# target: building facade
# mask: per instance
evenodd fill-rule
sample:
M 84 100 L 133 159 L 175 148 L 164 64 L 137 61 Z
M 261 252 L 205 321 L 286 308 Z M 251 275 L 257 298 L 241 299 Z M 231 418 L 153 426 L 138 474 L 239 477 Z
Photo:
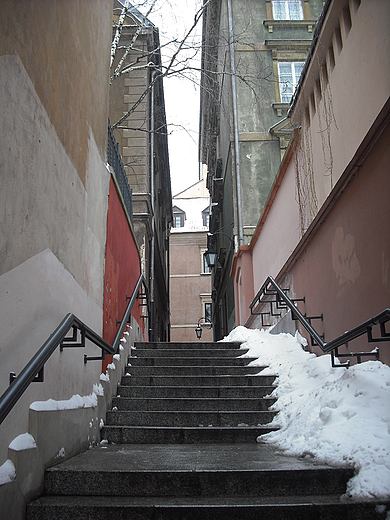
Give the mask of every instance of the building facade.
M 207 247 L 207 241 L 210 199 L 206 184 L 205 174 L 202 179 L 187 189 L 173 197 L 173 214 L 174 218 L 170 241 L 170 285 L 171 307 L 171 341 L 178 342 L 194 342 L 198 341 L 195 331 L 198 323 L 202 330 L 201 341 L 212 341 L 211 318 L 211 272 L 204 258 Z
M 236 319 L 233 281 L 230 275 L 234 251 L 249 244 L 272 187 L 281 159 L 288 144 L 283 127 L 273 132 L 274 127 L 284 119 L 310 47 L 314 28 L 322 9 L 322 0 L 306 0 L 214 0 L 205 8 L 203 34 L 202 79 L 199 153 L 201 162 L 208 167 L 207 185 L 210 191 L 212 206 L 210 218 L 210 232 L 215 233 L 208 244 L 218 252 L 218 262 L 213 273 L 213 318 L 215 339 L 220 339 L 236 325 Z
M 126 294 L 131 294 L 140 275 L 141 265 L 131 224 L 124 211 L 119 189 L 107 164 L 107 141 L 110 49 L 112 28 L 112 1 L 97 0 L 92 11 L 88 3 L 74 1 L 25 3 L 22 10 L 14 0 L 5 0 L 0 6 L 0 170 L 2 188 L 0 194 L 0 319 L 1 343 L 0 394 L 9 387 L 11 373 L 19 374 L 68 313 L 73 313 L 90 328 L 111 343 L 111 331 L 105 330 L 104 323 L 121 319 L 126 307 Z M 75 395 L 90 395 L 102 371 L 102 361 L 84 363 L 84 354 L 97 357 L 101 352 L 87 341 L 86 348 L 60 351 L 58 347 L 45 365 L 43 382 L 31 384 L 0 426 L 0 458 L 5 460 L 9 443 L 18 435 L 29 431 L 29 406 L 35 401 L 66 400 Z M 120 237 L 111 231 L 119 226 L 124 230 L 131 259 L 121 257 Z M 143 339 L 142 321 L 138 315 L 132 325 Z M 119 289 L 116 283 L 116 271 L 121 269 L 123 284 Z
M 142 264 L 142 271 L 149 285 L 150 301 L 149 317 L 145 317 L 151 341 L 168 341 L 170 333 L 169 292 L 169 231 L 172 219 L 172 204 L 163 85 L 160 75 L 161 63 L 158 29 L 136 9 L 131 6 L 124 19 L 120 42 L 111 71 L 110 102 L 110 119 L 113 130 L 123 161 L 129 184 L 132 190 L 133 206 L 133 224 Z M 115 0 L 113 15 L 115 28 L 124 6 L 119 0 Z M 114 78 L 115 72 L 122 59 L 119 76 Z M 128 47 L 130 51 L 123 57 Z
M 270 273 L 295 297 L 305 297 L 304 311 L 307 315 L 323 317 L 313 323 L 326 340 L 330 341 L 382 312 L 390 303 L 388 268 L 390 260 L 389 237 L 390 215 L 389 127 L 390 120 L 390 66 L 386 58 L 390 45 L 388 30 L 389 3 L 380 1 L 373 3 L 366 1 L 327 2 L 311 51 L 289 113 L 289 119 L 295 130 L 289 151 L 279 170 L 273 193 L 259 223 L 249 251 L 244 254 L 252 256 L 254 287 L 255 294 Z M 343 354 L 354 352 L 371 352 L 377 346 L 380 361 L 390 363 L 389 347 L 383 342 L 370 344 L 365 335 L 338 350 Z M 255 327 L 257 317 L 248 315 L 247 324 Z M 378 338 L 382 335 L 377 325 L 373 330 L 373 336 Z M 240 267 L 238 258 L 236 276 Z

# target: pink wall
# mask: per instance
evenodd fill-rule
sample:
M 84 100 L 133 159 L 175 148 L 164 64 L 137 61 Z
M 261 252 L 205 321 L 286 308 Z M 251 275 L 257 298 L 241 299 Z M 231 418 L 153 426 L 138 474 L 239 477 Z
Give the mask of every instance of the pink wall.
M 291 239 L 295 218 L 293 209 L 295 192 L 289 185 L 294 173 L 293 161 L 287 170 L 284 180 L 256 242 L 253 247 L 254 293 L 259 289 L 269 274 L 275 277 L 283 286 L 287 280 L 293 295 L 306 298 L 305 306 L 299 308 L 309 315 L 323 314 L 325 320 L 312 322 L 319 333 L 325 332 L 325 341 L 329 341 L 366 320 L 390 306 L 390 149 L 388 145 L 390 138 L 389 114 L 387 114 L 387 125 L 378 139 L 372 145 L 366 158 L 362 160 L 358 171 L 350 180 L 321 222 L 303 242 L 298 243 L 294 253 L 290 255 Z M 390 349 L 387 343 L 368 344 L 365 336 L 349 345 L 352 351 L 362 350 L 369 351 L 378 345 L 382 362 L 390 363 Z M 283 255 L 278 258 L 279 249 L 284 249 L 284 266 Z M 284 220 L 285 226 L 279 227 L 280 219 Z
M 245 325 L 250 313 L 249 306 L 255 295 L 254 292 L 252 258 L 252 254 L 250 250 L 247 246 L 241 246 L 239 253 L 235 259 L 232 271 L 234 278 L 235 304 L 235 314 L 236 326 L 241 325 Z
M 141 273 L 138 248 L 124 210 L 114 182 L 112 177 L 110 181 L 107 226 L 106 258 L 105 265 L 103 315 L 103 338 L 111 344 L 114 340 L 117 329 L 116 320 L 121 320 L 127 306 L 126 296 L 131 296 Z M 140 315 L 140 308 L 136 302 L 131 313 L 143 329 L 143 321 Z M 110 361 L 112 356 L 106 356 L 103 365 L 103 372 Z
M 326 342 L 349 330 L 390 306 L 390 239 L 390 147 L 390 126 L 389 124 L 367 159 L 335 204 L 323 224 L 289 270 L 297 296 L 306 296 L 306 311 L 309 315 L 324 313 L 323 329 Z M 367 343 L 366 336 L 350 344 L 350 350 L 372 350 L 376 345 Z M 380 360 L 390 364 L 390 349 L 388 344 L 379 342 Z M 321 328 L 320 321 L 314 324 Z

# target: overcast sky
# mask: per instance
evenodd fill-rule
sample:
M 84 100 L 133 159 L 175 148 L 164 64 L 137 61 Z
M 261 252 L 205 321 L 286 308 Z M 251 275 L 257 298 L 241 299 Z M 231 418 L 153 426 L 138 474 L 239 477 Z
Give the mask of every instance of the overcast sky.
M 169 135 L 168 139 L 172 190 L 172 194 L 175 195 L 196 182 L 199 178 L 198 148 L 199 110 L 200 91 L 198 84 L 200 75 L 192 81 L 175 75 L 164 79 L 164 94 Z M 195 14 L 201 4 L 201 0 L 158 0 L 149 18 L 159 29 L 161 46 L 176 37 L 180 42 L 184 37 L 193 23 Z M 195 67 L 200 67 L 200 46 L 202 26 L 201 19 L 194 33 L 197 42 L 195 46 L 199 49 L 193 62 Z M 163 60 L 172 49 L 162 47 Z M 194 51 L 188 51 L 193 55 Z

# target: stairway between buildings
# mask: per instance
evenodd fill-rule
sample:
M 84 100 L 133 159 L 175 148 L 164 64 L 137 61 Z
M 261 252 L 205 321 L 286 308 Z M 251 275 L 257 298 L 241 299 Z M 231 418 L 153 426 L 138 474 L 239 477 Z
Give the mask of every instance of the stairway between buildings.
M 44 495 L 27 506 L 27 520 L 50 520 L 162 519 L 182 520 L 255 519 L 366 519 L 385 518 L 386 513 L 373 502 L 349 502 L 339 498 L 345 493 L 347 481 L 353 476 L 353 469 L 346 467 L 335 468 L 308 460 L 284 456 L 270 445 L 256 441 L 259 436 L 276 428 L 269 425 L 275 414 L 270 408 L 275 399 L 267 397 L 274 390 L 275 376 L 261 375 L 262 367 L 248 366 L 252 358 L 240 357 L 247 352 L 236 343 L 138 343 L 130 360 L 102 433 L 105 443 L 45 471 Z

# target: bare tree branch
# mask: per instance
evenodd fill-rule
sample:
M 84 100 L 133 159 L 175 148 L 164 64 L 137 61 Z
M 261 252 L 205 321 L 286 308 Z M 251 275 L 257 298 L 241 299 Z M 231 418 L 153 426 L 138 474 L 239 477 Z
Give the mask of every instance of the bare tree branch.
M 142 30 L 145 24 L 146 19 L 152 10 L 157 0 L 153 0 L 152 4 L 146 14 L 144 15 L 141 23 L 133 36 L 131 43 L 127 47 L 114 72 L 110 79 L 110 85 L 115 78 L 119 76 L 121 68 L 127 56 L 132 49 L 134 44 Z M 110 67 L 113 65 L 111 63 Z M 128 4 L 128 0 L 126 3 Z M 122 23 L 123 25 L 123 20 Z
M 121 12 L 118 23 L 114 39 L 113 40 L 111 47 L 111 51 L 110 68 L 111 68 L 114 62 L 116 53 L 117 46 L 120 39 L 121 34 L 125 17 L 129 7 L 129 0 L 126 0 L 125 4 Z

